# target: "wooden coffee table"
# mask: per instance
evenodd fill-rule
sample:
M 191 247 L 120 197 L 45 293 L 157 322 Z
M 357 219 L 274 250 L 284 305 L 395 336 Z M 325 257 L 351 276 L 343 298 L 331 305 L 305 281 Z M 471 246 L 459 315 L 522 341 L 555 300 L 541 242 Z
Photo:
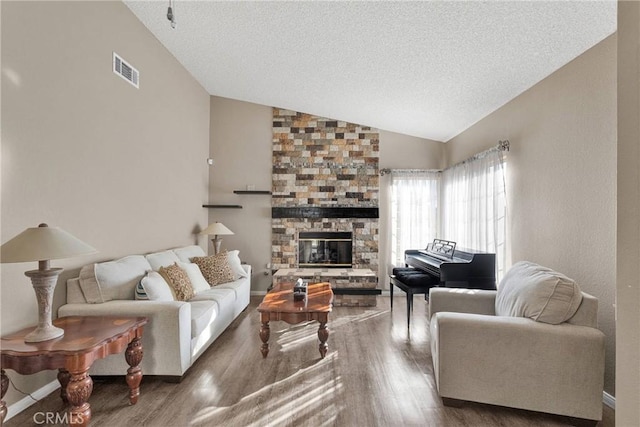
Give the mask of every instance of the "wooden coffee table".
M 93 381 L 87 372 L 94 361 L 112 354 L 121 353 L 126 347 L 125 358 L 130 367 L 127 371 L 126 380 L 129 387 L 129 404 L 136 404 L 140 393 L 139 386 L 142 379 L 142 372 L 139 366 L 143 356 L 141 340 L 144 326 L 147 322 L 147 317 L 109 317 L 87 316 L 70 316 L 56 319 L 52 323 L 66 332 L 62 337 L 36 343 L 24 343 L 24 337 L 33 330 L 33 327 L 2 337 L 0 345 L 1 361 L 1 399 L 6 393 L 9 382 L 4 370 L 11 369 L 23 375 L 28 375 L 44 370 L 59 369 L 58 378 L 61 385 L 61 397 L 64 403 L 71 403 L 68 421 L 70 425 L 87 426 L 91 418 L 91 410 L 88 401 L 93 388 Z M 0 401 L 0 426 L 7 412 L 5 401 Z
M 322 358 L 326 355 L 328 347 L 327 343 L 329 332 L 326 326 L 329 312 L 332 310 L 333 294 L 329 283 L 308 284 L 306 301 L 293 301 L 293 283 L 281 283 L 276 285 L 266 295 L 264 299 L 257 309 L 261 315 L 261 322 L 260 337 L 263 343 L 261 347 L 263 358 L 267 357 L 269 350 L 268 342 L 270 334 L 269 322 L 279 320 L 292 324 L 315 320 L 320 323 L 318 331 L 319 345 L 319 351 Z

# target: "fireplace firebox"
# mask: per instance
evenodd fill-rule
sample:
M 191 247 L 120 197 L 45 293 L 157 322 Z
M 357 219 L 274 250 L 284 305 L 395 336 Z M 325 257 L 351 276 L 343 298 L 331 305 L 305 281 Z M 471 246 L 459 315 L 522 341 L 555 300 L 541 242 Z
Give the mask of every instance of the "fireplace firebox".
M 298 236 L 298 268 L 305 268 L 324 267 L 329 268 L 339 268 L 352 267 L 352 232 L 300 232 Z

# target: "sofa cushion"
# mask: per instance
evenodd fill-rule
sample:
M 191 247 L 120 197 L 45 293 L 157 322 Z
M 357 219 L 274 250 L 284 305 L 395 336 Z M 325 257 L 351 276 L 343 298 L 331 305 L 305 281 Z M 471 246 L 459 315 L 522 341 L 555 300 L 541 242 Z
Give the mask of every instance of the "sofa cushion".
M 181 301 L 189 301 L 195 294 L 193 287 L 186 272 L 176 263 L 175 264 L 167 267 L 160 267 L 159 272 L 173 290 L 176 300 Z
M 96 276 L 95 270 L 96 264 L 90 264 L 81 268 L 78 280 L 83 296 L 87 303 L 101 303 L 105 302 L 102 295 Z
M 158 252 L 149 254 L 145 256 L 145 257 L 151 266 L 153 270 L 158 271 L 162 267 L 167 267 L 172 265 L 176 262 L 180 261 L 176 254 L 171 249 L 166 251 Z
M 230 282 L 234 280 L 234 275 L 229 264 L 226 250 L 218 254 L 206 257 L 195 257 L 191 258 L 191 261 L 199 266 L 200 270 L 211 287 L 219 284 Z
M 149 271 L 140 281 L 136 288 L 136 299 L 139 300 L 164 301 L 174 301 L 175 297 L 171 288 L 161 274 L 155 271 Z
M 80 286 L 80 282 L 79 278 L 74 278 L 67 280 L 67 296 L 66 300 L 67 304 L 80 303 L 88 303 L 84 295 Z
M 133 300 L 135 293 L 135 287 L 140 280 L 151 267 L 143 255 L 132 255 L 114 261 L 99 263 L 95 265 L 95 276 L 102 298 L 102 302 L 113 300 Z M 89 300 L 85 291 L 85 298 Z
M 238 280 L 222 284 L 216 286 L 215 289 L 230 289 L 234 291 L 237 300 L 240 297 L 241 293 L 246 292 L 246 284 L 244 280 Z
M 185 262 L 192 262 L 189 260 L 193 257 L 204 257 L 208 255 L 204 251 L 201 246 L 195 245 L 178 248 L 173 249 L 173 251 L 179 259 L 180 261 Z
M 184 262 L 178 262 L 178 265 L 187 273 L 195 294 L 210 289 L 210 287 L 208 283 L 202 274 L 197 264 Z
M 236 297 L 236 292 L 232 289 L 225 288 L 219 287 L 215 287 L 203 292 L 198 294 L 192 298 L 191 302 L 195 301 L 210 300 L 216 301 L 220 307 L 231 307 L 235 303 Z
M 557 324 L 567 321 L 575 314 L 582 300 L 582 294 L 576 282 L 560 273 L 531 262 L 523 261 L 513 265 L 502 280 L 496 294 L 495 311 L 497 316 L 527 317 L 537 321 L 552 324 Z
M 242 264 L 240 259 L 238 250 L 227 251 L 227 259 L 234 276 L 234 280 L 238 280 L 240 278 L 244 277 L 248 277 L 247 272 L 242 268 Z
M 216 301 L 212 300 L 202 300 L 198 301 L 192 301 L 189 303 L 191 307 L 191 338 L 194 338 L 200 335 L 204 329 L 218 316 L 218 305 Z

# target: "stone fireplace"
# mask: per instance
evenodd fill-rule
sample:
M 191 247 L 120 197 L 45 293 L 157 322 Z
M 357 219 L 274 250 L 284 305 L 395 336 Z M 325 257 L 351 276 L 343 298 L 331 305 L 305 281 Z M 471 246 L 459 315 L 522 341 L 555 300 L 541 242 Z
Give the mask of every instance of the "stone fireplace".
M 300 245 L 299 236 L 310 236 L 304 233 L 347 233 L 351 235 L 351 265 L 342 268 L 378 270 L 379 135 L 377 130 L 364 126 L 281 109 L 273 108 L 272 190 L 272 266 L 274 270 L 300 268 L 301 253 L 305 262 L 306 244 Z

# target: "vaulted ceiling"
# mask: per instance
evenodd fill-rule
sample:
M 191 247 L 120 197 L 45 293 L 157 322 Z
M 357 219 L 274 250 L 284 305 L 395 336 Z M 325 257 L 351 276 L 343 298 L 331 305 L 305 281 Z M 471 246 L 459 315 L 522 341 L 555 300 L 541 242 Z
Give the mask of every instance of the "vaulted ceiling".
M 616 31 L 616 1 L 424 1 L 412 2 L 332 1 L 172 1 L 176 25 L 175 30 L 166 18 L 169 1 L 135 1 L 125 0 L 125 4 L 211 95 L 224 97 L 315 114 L 406 134 L 445 142 L 509 101 Z

